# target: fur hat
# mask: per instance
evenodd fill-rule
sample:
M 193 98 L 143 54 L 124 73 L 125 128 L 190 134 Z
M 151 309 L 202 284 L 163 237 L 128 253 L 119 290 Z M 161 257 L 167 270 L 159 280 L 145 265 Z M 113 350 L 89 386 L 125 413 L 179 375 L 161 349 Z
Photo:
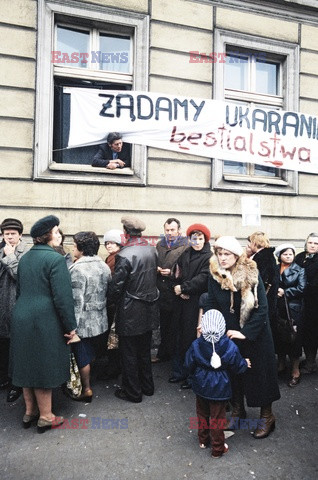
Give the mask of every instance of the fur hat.
M 239 257 L 243 254 L 244 250 L 243 249 L 236 238 L 232 236 L 220 236 L 216 241 L 214 247 L 217 248 L 221 248 L 227 250 L 236 255 Z
M 8 218 L 4 219 L 0 226 L 0 227 L 2 234 L 4 230 L 16 230 L 20 233 L 18 234 L 22 234 L 23 230 L 23 225 L 20 220 L 13 218 Z
M 59 225 L 59 218 L 53 215 L 49 215 L 40 219 L 32 226 L 30 231 L 30 235 L 34 238 L 40 237 L 54 228 L 54 227 Z
M 291 243 L 284 243 L 275 248 L 274 253 L 278 259 L 280 256 L 282 251 L 288 249 L 292 249 L 295 255 L 296 248 L 295 250 L 295 246 Z
M 211 235 L 210 231 L 205 225 L 197 223 L 198 224 L 193 224 L 189 226 L 186 232 L 186 234 L 189 238 L 191 236 L 192 232 L 197 231 L 201 231 L 203 234 L 205 238 L 205 243 L 209 242 Z
M 144 222 L 136 217 L 132 216 L 124 216 L 121 218 L 121 222 L 127 230 L 135 232 L 141 232 L 145 230 L 146 226 Z
M 120 245 L 122 244 L 124 239 L 124 232 L 118 229 L 111 229 L 104 234 L 104 243 L 108 242 L 112 242 L 117 244 Z

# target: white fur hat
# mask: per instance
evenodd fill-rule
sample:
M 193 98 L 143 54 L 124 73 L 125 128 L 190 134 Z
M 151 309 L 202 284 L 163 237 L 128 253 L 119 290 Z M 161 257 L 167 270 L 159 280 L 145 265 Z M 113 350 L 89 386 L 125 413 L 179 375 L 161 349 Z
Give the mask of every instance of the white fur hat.
M 243 249 L 236 238 L 232 236 L 220 236 L 216 241 L 214 247 L 217 248 L 221 248 L 229 251 L 238 256 L 242 255 L 244 251 Z
M 108 231 L 107 231 L 104 236 L 104 243 L 109 242 L 113 242 L 119 245 L 121 245 L 123 242 L 125 237 L 123 231 L 122 231 L 118 229 L 113 229 Z
M 275 256 L 276 255 L 278 259 L 282 251 L 288 249 L 292 249 L 294 251 L 294 255 L 296 250 L 295 246 L 291 243 L 284 243 L 276 247 L 276 248 L 274 252 Z

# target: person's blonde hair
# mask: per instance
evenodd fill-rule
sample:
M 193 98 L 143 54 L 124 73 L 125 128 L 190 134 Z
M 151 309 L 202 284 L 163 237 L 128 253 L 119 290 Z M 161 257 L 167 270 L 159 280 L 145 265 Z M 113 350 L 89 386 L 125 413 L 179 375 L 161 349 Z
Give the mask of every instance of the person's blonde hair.
M 256 231 L 258 232 L 255 232 L 248 237 L 248 241 L 251 243 L 256 244 L 254 245 L 258 248 L 267 248 L 270 246 L 270 242 L 268 237 L 267 236 L 264 232 Z

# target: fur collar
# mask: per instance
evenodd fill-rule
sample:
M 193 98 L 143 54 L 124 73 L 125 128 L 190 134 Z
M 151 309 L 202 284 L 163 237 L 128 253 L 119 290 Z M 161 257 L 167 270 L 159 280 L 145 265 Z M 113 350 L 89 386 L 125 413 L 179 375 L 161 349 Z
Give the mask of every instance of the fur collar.
M 220 266 L 216 255 L 213 255 L 210 260 L 210 271 L 212 276 L 220 285 L 223 290 L 231 290 L 231 300 L 230 309 L 231 313 L 234 313 L 234 298 L 233 293 L 239 291 L 241 292 L 240 323 L 241 329 L 248 320 L 253 309 L 258 307 L 257 289 L 258 283 L 258 270 L 255 261 L 248 259 L 244 253 L 238 259 L 232 270 L 232 271 L 222 269 Z

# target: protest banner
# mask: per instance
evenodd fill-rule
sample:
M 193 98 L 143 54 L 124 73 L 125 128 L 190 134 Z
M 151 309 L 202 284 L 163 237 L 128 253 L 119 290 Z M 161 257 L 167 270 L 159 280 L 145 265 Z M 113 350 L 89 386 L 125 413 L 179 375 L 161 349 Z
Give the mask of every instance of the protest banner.
M 107 134 L 112 131 L 120 132 L 125 142 L 150 146 L 158 148 L 211 158 L 252 163 L 273 167 L 313 173 L 318 173 L 318 121 L 317 117 L 296 112 L 261 108 L 224 101 L 178 96 L 149 92 L 100 90 L 79 88 L 68 88 L 71 95 L 71 108 L 69 148 L 105 142 Z

